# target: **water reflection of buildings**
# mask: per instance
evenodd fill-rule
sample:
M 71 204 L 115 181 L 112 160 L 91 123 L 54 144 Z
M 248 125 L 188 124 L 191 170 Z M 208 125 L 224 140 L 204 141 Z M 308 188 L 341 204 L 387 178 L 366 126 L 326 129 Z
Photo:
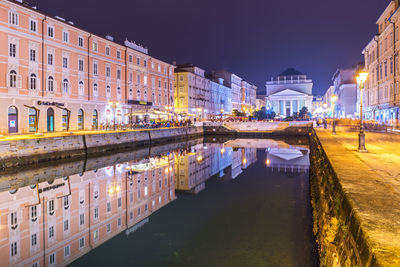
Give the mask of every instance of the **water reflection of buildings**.
M 116 235 L 134 226 L 145 219 L 152 213 L 175 199 L 174 168 L 173 157 L 164 156 L 150 159 L 137 163 L 130 163 L 120 164 L 62 178 L 0 193 L 0 209 L 1 229 L 0 254 L 2 258 L 2 264 L 9 266 L 51 266 L 66 265 Z
M 169 145 L 162 150 L 155 148 L 104 156 L 96 159 L 90 159 L 80 162 L 59 164 L 62 166 L 43 167 L 36 170 L 28 170 L 13 174 L 1 174 L 0 179 L 0 217 L 1 222 L 0 235 L 0 255 L 2 259 L 2 266 L 58 266 L 70 263 L 123 231 L 128 235 L 148 221 L 151 214 L 175 199 L 175 189 L 196 194 L 205 188 L 205 183 L 211 176 L 216 176 L 235 179 L 245 169 L 257 160 L 257 148 L 269 148 L 267 157 L 270 162 L 270 167 L 295 171 L 308 169 L 308 149 L 302 146 L 292 147 L 283 142 L 267 140 L 254 140 L 238 139 L 221 144 L 205 144 L 194 141 L 184 145 Z M 11 189 L 13 185 L 18 185 L 19 189 Z M 157 156 L 166 151 L 174 151 Z
M 175 175 L 176 179 L 175 184 L 177 190 L 183 191 L 196 194 L 205 189 L 205 182 L 210 178 L 215 175 L 222 177 L 226 174 L 224 170 L 230 167 L 232 179 L 236 178 L 241 172 L 257 160 L 256 154 L 258 150 L 254 147 L 241 147 L 239 148 L 224 144 L 211 144 L 199 144 L 193 147 L 190 151 L 186 151 L 175 155 Z

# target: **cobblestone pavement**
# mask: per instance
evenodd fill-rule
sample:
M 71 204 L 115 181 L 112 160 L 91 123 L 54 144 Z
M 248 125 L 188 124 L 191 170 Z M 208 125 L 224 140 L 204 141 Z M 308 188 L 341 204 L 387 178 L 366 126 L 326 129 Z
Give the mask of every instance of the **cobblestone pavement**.
M 393 266 L 393 262 L 396 266 L 400 266 L 400 135 L 387 133 L 366 133 L 366 147 L 369 153 L 361 153 L 357 151 L 358 143 L 358 133 L 354 132 L 337 132 L 337 135 L 332 135 L 330 130 L 316 129 L 317 134 L 326 153 L 345 191 L 348 195 L 353 206 L 362 223 L 362 227 L 369 239 L 371 246 L 380 262 L 385 266 Z

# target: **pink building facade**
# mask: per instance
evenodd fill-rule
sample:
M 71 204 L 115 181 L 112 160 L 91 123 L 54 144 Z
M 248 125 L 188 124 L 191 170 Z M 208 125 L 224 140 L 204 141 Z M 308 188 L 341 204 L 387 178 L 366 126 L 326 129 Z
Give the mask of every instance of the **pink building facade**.
M 8 114 L 0 117 L 0 133 L 28 133 L 62 131 L 91 130 L 111 125 L 126 125 L 136 120 L 135 112 L 163 112 L 167 115 L 172 112 L 173 103 L 174 71 L 173 66 L 148 55 L 148 50 L 132 42 L 126 41 L 122 44 L 116 43 L 111 36 L 101 37 L 76 27 L 73 22 L 44 14 L 20 1 L 0 0 L 0 58 L 0 104 L 1 114 Z

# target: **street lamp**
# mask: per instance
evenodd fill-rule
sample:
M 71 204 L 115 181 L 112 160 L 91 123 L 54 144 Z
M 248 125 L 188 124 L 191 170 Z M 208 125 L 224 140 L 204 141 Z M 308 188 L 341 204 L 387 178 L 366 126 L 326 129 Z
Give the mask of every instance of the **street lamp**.
M 113 103 L 111 100 L 109 103 L 109 105 L 113 110 L 114 116 L 113 127 L 115 131 L 116 129 L 116 110 L 120 105 L 120 103 L 118 102 Z
M 357 79 L 356 77 L 357 83 L 360 89 L 360 123 L 359 142 L 358 151 L 361 152 L 367 152 L 365 145 L 365 136 L 363 124 L 363 90 L 365 86 L 365 83 L 368 77 L 368 72 L 364 71 L 361 71 L 357 77 Z
M 334 94 L 331 97 L 332 106 L 333 114 L 332 130 L 332 134 L 335 135 L 336 133 L 335 115 L 335 104 L 337 100 L 338 97 Z
M 326 111 L 328 104 L 327 103 L 323 103 L 324 112 L 323 110 L 324 122 L 323 120 L 324 124 L 324 129 L 327 129 L 326 116 Z

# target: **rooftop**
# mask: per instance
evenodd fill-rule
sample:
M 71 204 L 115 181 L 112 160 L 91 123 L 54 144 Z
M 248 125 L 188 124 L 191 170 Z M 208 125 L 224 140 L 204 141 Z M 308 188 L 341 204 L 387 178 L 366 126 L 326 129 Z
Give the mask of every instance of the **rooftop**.
M 307 75 L 303 73 L 302 73 L 294 68 L 290 67 L 292 68 L 289 68 L 280 74 L 279 73 L 278 77 L 291 76 L 298 76 Z

